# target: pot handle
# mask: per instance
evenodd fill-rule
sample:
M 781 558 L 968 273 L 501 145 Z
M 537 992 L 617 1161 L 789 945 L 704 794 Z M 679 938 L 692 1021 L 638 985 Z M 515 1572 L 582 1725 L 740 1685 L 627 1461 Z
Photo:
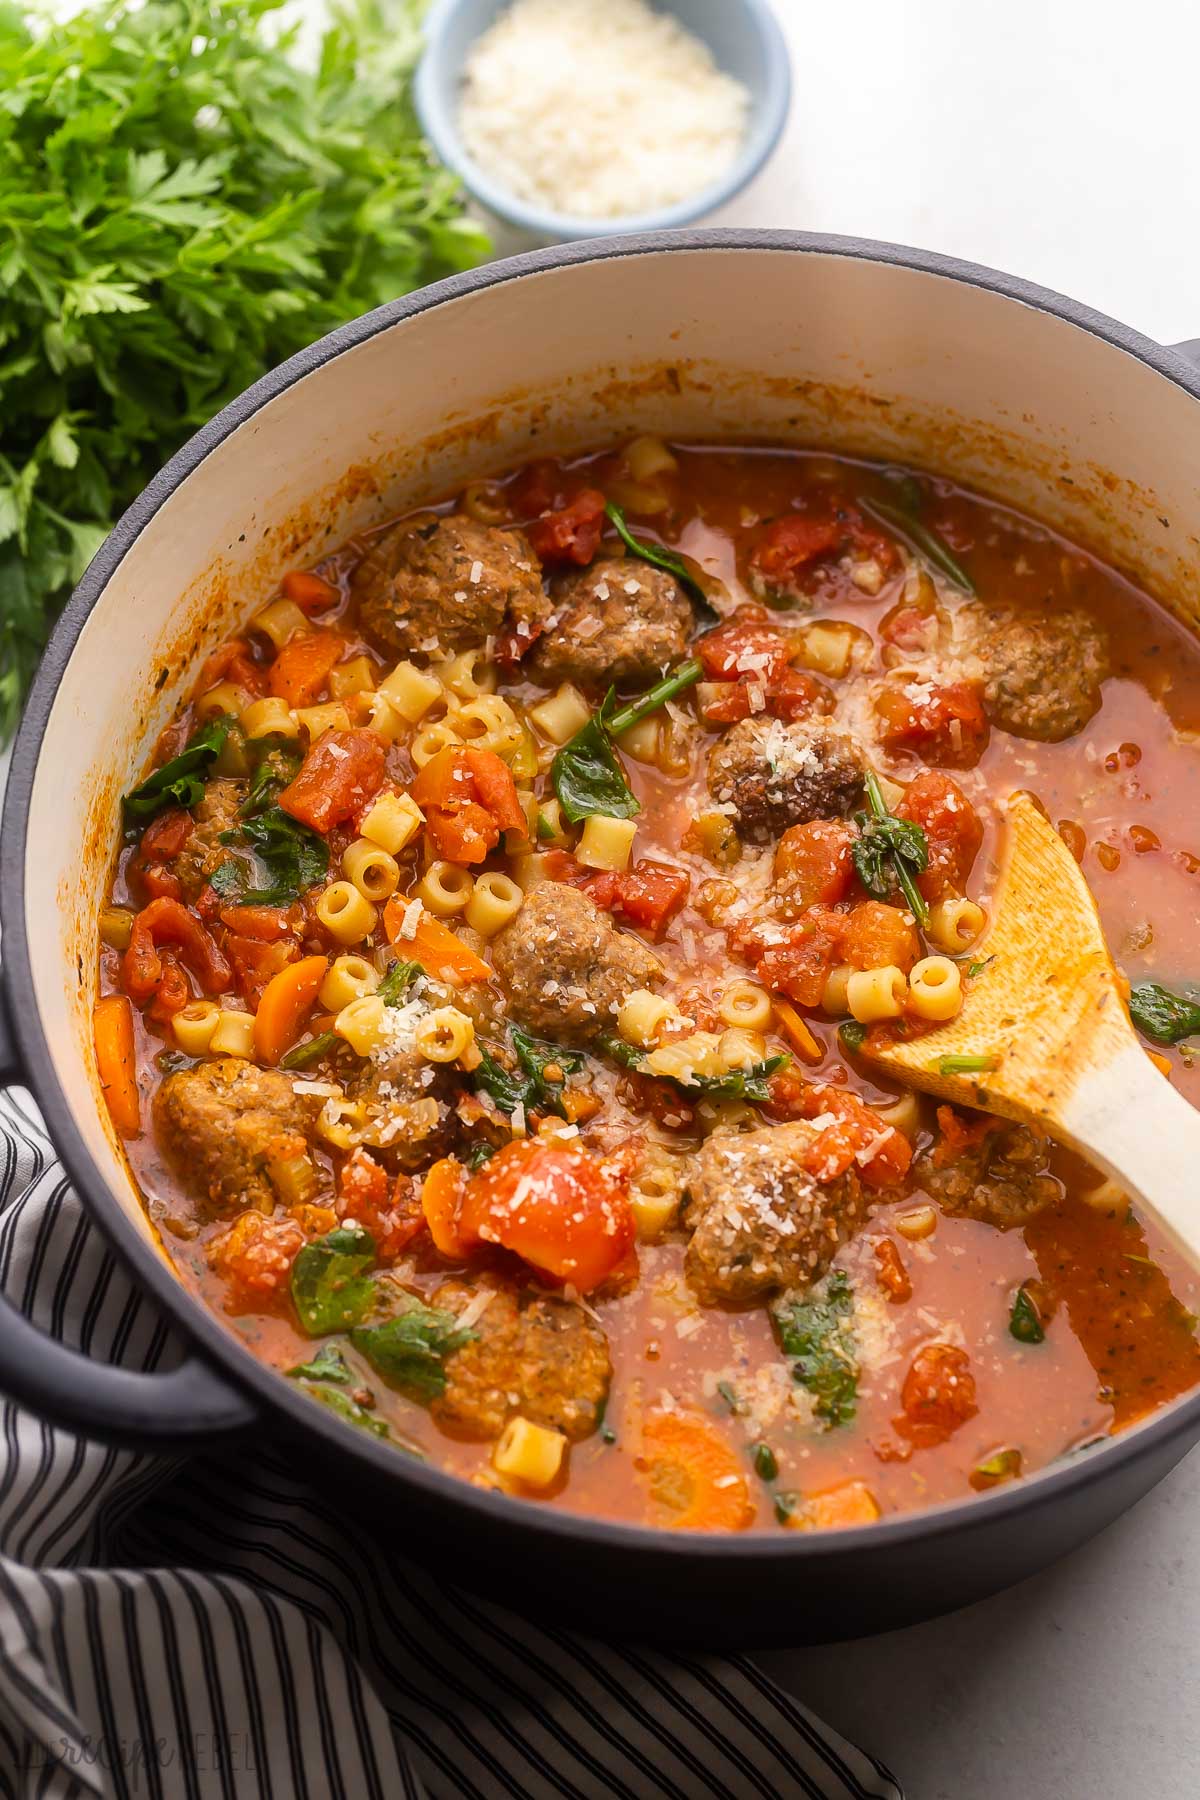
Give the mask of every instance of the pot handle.
M 0 1391 L 50 1422 L 94 1439 L 133 1448 L 182 1448 L 249 1429 L 259 1418 L 253 1403 L 193 1351 L 176 1367 L 163 1372 L 133 1370 L 99 1362 L 45 1334 L 0 1290 Z M 23 1081 L 23 1073 L 0 982 L 0 1087 Z
M 1193 339 L 1175 343 L 1171 348 L 1190 362 L 1200 366 L 1200 339 Z

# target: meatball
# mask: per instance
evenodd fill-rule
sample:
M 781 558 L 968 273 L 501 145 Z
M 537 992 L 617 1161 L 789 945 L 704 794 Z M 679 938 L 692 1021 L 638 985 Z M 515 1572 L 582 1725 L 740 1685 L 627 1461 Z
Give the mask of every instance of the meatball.
M 231 779 L 217 778 L 209 781 L 193 813 L 195 824 L 173 866 L 187 897 L 193 899 L 198 895 L 217 867 L 229 857 L 230 852 L 220 841 L 221 834 L 236 829 L 240 822 L 238 810 L 245 797 L 247 784 Z
M 320 1102 L 316 1097 L 295 1093 L 292 1078 L 277 1070 L 260 1068 L 240 1058 L 226 1058 L 168 1075 L 152 1103 L 155 1133 L 163 1155 L 189 1190 L 206 1204 L 212 1216 L 226 1216 L 249 1207 L 270 1213 L 277 1199 L 269 1174 L 271 1162 L 304 1154 Z
M 548 611 L 537 557 L 522 532 L 486 526 L 464 516 L 457 516 L 396 527 L 373 544 L 356 569 L 351 585 L 365 633 L 383 654 L 447 653 L 478 645 L 501 628 L 507 618 L 514 626 L 542 624 Z
M 1107 639 L 1102 627 L 1085 611 L 1074 607 L 1043 614 L 1017 612 L 1008 606 L 976 603 L 961 610 L 958 627 L 966 632 L 966 650 L 978 659 L 983 673 L 985 706 L 992 723 L 1012 735 L 1055 743 L 1078 733 L 1101 707 L 1100 685 L 1110 673 Z
M 599 561 L 566 577 L 552 589 L 553 613 L 545 635 L 539 639 L 528 662 L 530 677 L 548 687 L 567 680 L 594 686 L 647 685 L 685 655 L 693 625 L 691 606 L 675 580 L 666 572 L 629 558 Z
M 365 1103 L 367 1116 L 358 1140 L 389 1167 L 398 1171 L 414 1171 L 449 1150 L 456 1134 L 456 1117 L 449 1104 L 455 1093 L 454 1077 L 448 1068 L 429 1063 L 410 1045 L 401 1042 L 366 1060 L 347 1084 L 347 1097 Z
M 752 717 L 734 726 L 711 750 L 708 763 L 708 786 L 714 798 L 724 805 L 731 803 L 744 835 L 760 842 L 776 837 L 791 826 L 820 818 L 833 818 L 845 813 L 861 793 L 863 770 L 861 751 L 849 736 L 819 721 L 807 720 L 789 723 Z
M 944 1147 L 938 1147 L 919 1160 L 913 1172 L 917 1181 L 950 1214 L 969 1216 L 1002 1229 L 1020 1226 L 1055 1202 L 1063 1192 L 1060 1182 L 1048 1170 L 1049 1140 L 1024 1125 L 1003 1124 L 988 1132 L 983 1139 L 964 1148 L 950 1161 L 946 1161 Z
M 579 1304 L 555 1297 L 527 1293 L 521 1299 L 508 1287 L 496 1287 L 483 1313 L 473 1322 L 474 1340 L 446 1359 L 446 1390 L 431 1405 L 431 1415 L 441 1428 L 466 1438 L 497 1438 L 511 1415 L 518 1414 L 532 1422 L 561 1431 L 572 1441 L 584 1438 L 597 1428 L 613 1372 L 604 1331 Z M 477 1292 L 460 1281 L 443 1283 L 433 1296 L 433 1304 L 459 1314 Z
M 584 1043 L 610 1026 L 625 996 L 662 978 L 663 970 L 658 958 L 640 939 L 615 929 L 608 915 L 585 893 L 564 884 L 545 882 L 533 887 L 516 918 L 492 942 L 492 964 L 520 1023 L 536 1034 L 569 1043 Z
M 809 1121 L 797 1121 L 738 1134 L 711 1136 L 694 1160 L 683 1224 L 693 1231 L 684 1262 L 688 1282 L 702 1303 L 742 1305 L 781 1288 L 806 1288 L 823 1274 L 840 1244 L 852 1234 L 865 1212 L 864 1188 L 854 1170 L 827 1183 L 818 1182 L 805 1166 L 804 1154 L 820 1133 Z

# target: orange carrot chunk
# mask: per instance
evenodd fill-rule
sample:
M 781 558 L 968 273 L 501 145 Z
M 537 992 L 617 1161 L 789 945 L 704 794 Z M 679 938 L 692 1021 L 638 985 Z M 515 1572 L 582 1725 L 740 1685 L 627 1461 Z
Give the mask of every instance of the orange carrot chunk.
M 294 639 L 280 650 L 269 670 L 269 686 L 271 694 L 282 699 L 291 707 L 303 707 L 314 703 L 326 692 L 331 671 L 343 657 L 346 647 L 345 640 L 332 632 L 315 632 Z
M 115 1127 L 123 1137 L 133 1137 L 141 1134 L 140 1107 L 137 1081 L 132 1006 L 123 995 L 111 994 L 100 999 L 94 1008 L 94 1037 L 99 1080 Z
M 325 956 L 314 955 L 289 963 L 271 978 L 264 990 L 255 1016 L 254 1037 L 256 1054 L 266 1063 L 275 1065 L 300 1037 L 306 1019 L 316 1001 L 328 965 Z
M 382 920 L 390 943 L 401 942 L 406 956 L 420 963 L 427 973 L 452 985 L 465 985 L 492 979 L 492 969 L 447 926 L 425 913 L 421 915 L 412 937 L 402 938 L 403 923 L 409 902 L 402 898 L 392 898 L 386 905 Z
M 650 1494 L 661 1523 L 679 1530 L 745 1530 L 753 1521 L 755 1509 L 738 1456 L 711 1422 L 699 1414 L 665 1412 L 648 1413 L 642 1431 L 642 1460 L 648 1476 Z

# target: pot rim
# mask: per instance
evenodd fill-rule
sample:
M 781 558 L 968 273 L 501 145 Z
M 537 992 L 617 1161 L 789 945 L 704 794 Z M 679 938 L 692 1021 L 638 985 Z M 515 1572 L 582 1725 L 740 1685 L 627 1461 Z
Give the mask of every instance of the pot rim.
M 1098 1463 L 1113 1470 L 1200 1427 L 1200 1386 L 1093 1449 L 987 1492 L 881 1518 L 875 1523 L 810 1533 L 709 1535 L 679 1533 L 533 1504 L 478 1488 L 461 1477 L 403 1456 L 394 1446 L 355 1432 L 256 1358 L 182 1282 L 127 1215 L 91 1156 L 75 1124 L 38 1014 L 24 907 L 24 852 L 41 743 L 58 687 L 86 620 L 134 542 L 175 490 L 244 423 L 295 383 L 385 330 L 449 302 L 541 272 L 613 258 L 701 251 L 755 251 L 844 257 L 951 279 L 1055 316 L 1138 360 L 1200 402 L 1200 371 L 1174 350 L 1075 300 L 1015 276 L 939 253 L 867 239 L 779 230 L 704 228 L 588 239 L 525 253 L 444 279 L 351 321 L 285 361 L 231 402 L 178 450 L 119 519 L 60 614 L 40 662 L 15 741 L 0 830 L 7 851 L 0 869 L 0 916 L 3 920 L 3 978 L 23 1077 L 43 1114 L 48 1131 L 92 1218 L 184 1339 L 239 1389 L 251 1392 L 264 1410 L 319 1438 L 332 1452 L 470 1514 L 479 1526 L 568 1538 L 633 1554 L 712 1563 L 879 1552 L 944 1531 L 965 1532 L 1024 1512 L 1088 1483 Z

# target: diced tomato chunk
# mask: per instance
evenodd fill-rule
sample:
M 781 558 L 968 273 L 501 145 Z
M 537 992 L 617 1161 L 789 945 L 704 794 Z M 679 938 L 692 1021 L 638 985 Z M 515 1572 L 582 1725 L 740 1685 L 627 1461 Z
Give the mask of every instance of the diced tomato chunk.
M 325 610 L 336 603 L 340 597 L 338 588 L 331 582 L 311 571 L 290 571 L 284 575 L 280 585 L 281 595 L 307 613 Z
M 380 1261 L 390 1262 L 403 1252 L 426 1227 L 418 1185 L 410 1177 L 402 1175 L 393 1180 L 379 1163 L 360 1147 L 356 1149 L 343 1167 L 339 1178 L 336 1208 L 339 1218 L 352 1219 L 366 1229 L 374 1239 Z
M 226 939 L 226 948 L 238 990 L 250 1010 L 256 1009 L 269 982 L 284 967 L 297 956 L 297 948 L 293 941 L 269 942 L 247 936 L 231 935 Z
M 542 563 L 556 564 L 571 563 L 582 566 L 592 561 L 599 546 L 605 517 L 605 496 L 597 490 L 586 489 L 560 510 L 545 513 L 526 527 L 526 535 Z
M 463 863 L 479 863 L 496 847 L 504 830 L 526 831 L 526 818 L 519 801 L 511 771 L 494 752 L 454 744 L 439 751 L 419 773 L 411 789 L 412 798 L 425 814 L 427 832 L 438 855 Z
M 861 902 L 847 915 L 843 944 L 845 960 L 861 970 L 894 965 L 906 974 L 921 955 L 921 942 L 916 928 L 898 907 L 871 899 Z
M 928 867 L 916 880 L 925 899 L 935 901 L 948 893 L 963 893 L 972 867 L 983 841 L 983 827 L 971 802 L 951 777 L 934 771 L 924 771 L 911 783 L 895 809 L 897 816 L 917 822 L 925 833 L 928 849 Z
M 265 670 L 251 658 L 249 642 L 241 638 L 235 638 L 218 647 L 203 663 L 196 691 L 202 693 L 223 680 L 228 680 L 253 695 L 262 695 L 268 690 Z
M 745 938 L 734 932 L 730 945 L 736 954 L 739 940 L 752 955 L 757 954 L 757 975 L 764 985 L 803 1006 L 816 1007 L 820 1005 L 827 979 L 833 968 L 844 959 L 843 949 L 846 926 L 846 915 L 817 907 L 809 910 L 804 917 L 788 928 L 783 939 L 760 948 L 753 937 Z
M 944 1442 L 961 1426 L 977 1413 L 976 1388 L 967 1353 L 959 1347 L 939 1342 L 925 1345 L 917 1352 L 901 1389 L 902 1414 L 893 1421 L 896 1430 L 918 1448 L 928 1448 Z
M 863 1182 L 872 1187 L 888 1187 L 903 1179 L 910 1167 L 912 1152 L 910 1143 L 895 1127 L 888 1125 L 856 1095 L 848 1091 L 815 1084 L 807 1094 L 810 1118 L 832 1113 L 836 1118 L 820 1132 L 806 1154 L 805 1163 L 817 1181 L 832 1181 L 856 1166 Z
M 543 1274 L 586 1293 L 600 1286 L 621 1264 L 634 1244 L 635 1228 L 626 1193 L 629 1167 L 599 1160 L 578 1144 L 526 1139 L 513 1142 L 499 1151 L 467 1184 L 459 1210 L 458 1231 L 465 1248 L 488 1244 L 510 1250 Z
M 221 906 L 219 912 L 221 923 L 231 932 L 248 938 L 271 942 L 293 934 L 299 929 L 302 916 L 301 909 L 266 905 L 245 905 L 232 904 Z
M 122 983 L 129 996 L 141 1005 L 155 996 L 165 973 L 158 946 L 169 943 L 196 978 L 205 994 L 219 994 L 229 986 L 230 965 L 205 926 L 176 898 L 155 898 L 134 917 L 129 944 L 122 958 Z
M 770 581 L 785 584 L 793 581 L 812 564 L 835 553 L 843 541 L 844 531 L 835 519 L 790 512 L 771 523 L 753 552 L 751 564 L 755 571 Z
M 337 731 L 330 728 L 310 748 L 296 777 L 278 796 L 278 806 L 301 823 L 322 834 L 353 815 L 365 799 L 377 791 L 384 777 L 387 750 L 379 736 L 370 730 Z
M 182 807 L 173 807 L 166 810 L 148 824 L 140 840 L 139 853 L 147 862 L 172 858 L 182 850 L 194 827 L 190 813 Z
M 940 1137 L 930 1156 L 933 1165 L 940 1168 L 956 1162 L 966 1151 L 982 1143 L 988 1135 L 1002 1127 L 1004 1121 L 990 1114 L 961 1112 L 948 1105 L 937 1107 L 936 1116 Z
M 876 708 L 883 722 L 881 741 L 890 749 L 909 749 L 919 753 L 925 761 L 956 768 L 972 768 L 979 760 L 988 741 L 989 727 L 978 685 L 964 680 L 941 685 L 912 681 L 887 683 L 876 698 Z
M 301 1223 L 289 1216 L 269 1218 L 251 1209 L 238 1215 L 208 1246 L 208 1261 L 231 1285 L 231 1311 L 243 1306 L 260 1305 L 285 1294 L 294 1259 L 306 1240 Z
M 780 673 L 789 663 L 789 650 L 787 641 L 771 622 L 765 608 L 754 604 L 740 608 L 728 619 L 700 638 L 695 647 L 695 653 L 702 666 L 706 680 L 734 682 L 744 675 L 765 683 L 770 676 Z
M 913 1290 L 911 1280 L 897 1246 L 890 1238 L 880 1238 L 874 1243 L 874 1252 L 877 1265 L 879 1282 L 891 1303 L 902 1304 L 911 1299 Z
M 689 893 L 690 878 L 685 870 L 649 859 L 639 859 L 632 868 L 617 875 L 615 898 L 609 903 L 614 911 L 628 918 L 636 925 L 656 935 L 662 932 L 670 918 L 683 906 Z
M 815 820 L 787 828 L 776 848 L 774 877 L 789 910 L 802 912 L 814 905 L 829 907 L 846 898 L 855 874 L 851 848 L 857 836 L 857 829 L 847 820 Z
M 939 622 L 936 610 L 932 603 L 926 606 L 916 602 L 902 601 L 890 610 L 879 623 L 878 632 L 883 641 L 894 646 L 908 656 L 918 656 L 932 651 L 937 645 L 939 633 Z

